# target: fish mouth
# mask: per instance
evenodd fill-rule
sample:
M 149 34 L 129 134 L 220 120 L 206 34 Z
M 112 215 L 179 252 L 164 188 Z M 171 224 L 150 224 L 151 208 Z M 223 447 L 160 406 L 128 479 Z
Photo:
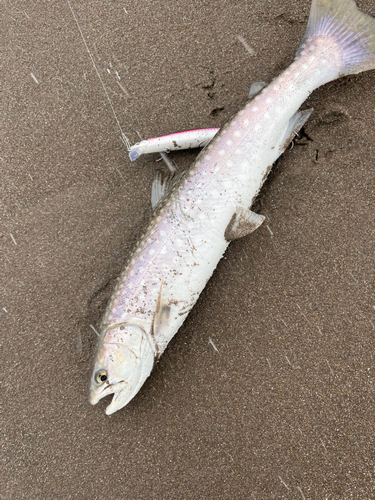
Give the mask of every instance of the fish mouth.
M 92 405 L 96 405 L 101 399 L 109 395 L 113 394 L 112 400 L 105 410 L 106 415 L 110 415 L 114 413 L 118 410 L 125 406 L 135 395 L 139 391 L 140 385 L 134 389 L 132 387 L 127 381 L 122 381 L 115 384 L 107 386 L 99 392 L 93 392 L 90 396 L 89 400 Z
M 114 394 L 114 398 L 112 399 L 112 403 L 113 401 L 117 396 L 120 392 L 127 388 L 129 388 L 129 384 L 124 381 L 122 381 L 115 384 L 109 385 L 106 386 L 99 391 L 93 391 L 91 392 L 89 400 L 92 405 L 96 405 L 101 399 L 111 394 Z

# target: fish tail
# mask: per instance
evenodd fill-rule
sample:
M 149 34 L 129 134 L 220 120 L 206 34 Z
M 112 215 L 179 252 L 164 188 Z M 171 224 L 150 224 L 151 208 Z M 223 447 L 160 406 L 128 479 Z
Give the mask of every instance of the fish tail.
M 318 37 L 326 37 L 332 40 L 338 47 L 341 54 L 339 66 L 339 71 L 337 77 L 354 74 L 373 69 L 375 69 L 375 17 L 360 10 L 354 0 L 313 0 L 308 24 L 306 33 L 297 52 L 296 57 L 302 55 L 307 44 Z

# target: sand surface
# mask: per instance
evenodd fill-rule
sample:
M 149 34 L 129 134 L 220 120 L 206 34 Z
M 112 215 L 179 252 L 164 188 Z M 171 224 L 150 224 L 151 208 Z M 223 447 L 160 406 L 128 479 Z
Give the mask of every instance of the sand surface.
M 0 498 L 7 500 L 32 499 L 337 499 L 374 499 L 375 299 L 374 295 L 375 125 L 374 72 L 341 79 L 315 91 L 305 106 L 315 108 L 303 134 L 276 164 L 259 198 L 258 210 L 267 216 L 266 223 L 252 235 L 232 243 L 194 309 L 137 397 L 124 409 L 109 417 L 103 413 L 108 400 L 93 407 L 88 403 L 88 385 L 95 342 L 94 331 L 130 249 L 150 211 L 150 190 L 157 154 L 130 164 L 113 114 L 66 0 L 2 1 L 1 46 L 2 115 L 0 249 L 1 435 Z M 166 134 L 183 129 L 221 126 L 244 104 L 251 82 L 269 81 L 289 65 L 304 33 L 310 6 L 309 0 L 198 1 L 70 0 L 121 126 L 131 141 Z M 189 167 L 197 152 L 173 155 L 180 170 Z M 361 7 L 375 15 L 374 0 L 360 0 Z

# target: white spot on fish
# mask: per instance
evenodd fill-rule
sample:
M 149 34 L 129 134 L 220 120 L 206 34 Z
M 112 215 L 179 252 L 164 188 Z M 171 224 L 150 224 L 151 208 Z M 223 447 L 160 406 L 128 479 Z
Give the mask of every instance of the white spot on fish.
M 230 160 L 229 159 L 226 163 L 228 167 L 233 167 L 233 162 Z
M 254 127 L 254 130 L 257 131 L 261 130 L 262 127 L 258 124 L 257 123 Z
M 229 146 L 233 144 L 232 140 L 228 139 L 230 140 L 227 140 L 226 144 Z
M 267 111 L 264 115 L 265 118 L 268 119 L 270 118 L 270 113 L 268 112 Z
M 313 62 L 316 58 L 315 56 L 310 56 L 309 58 L 309 62 Z
M 237 130 L 234 134 L 236 137 L 240 137 L 241 136 L 241 132 Z
M 303 70 L 307 70 L 308 69 L 308 65 L 304 64 L 302 67 Z
M 200 213 L 198 217 L 200 220 L 206 219 L 204 218 L 206 217 L 204 213 Z
M 165 247 L 164 246 L 160 252 L 160 254 L 161 254 L 165 255 L 167 252 L 167 248 Z
M 314 45 L 313 45 L 308 49 L 312 52 L 316 50 L 316 46 Z
M 249 120 L 247 119 L 245 119 L 243 123 L 246 127 L 249 123 Z
M 253 113 L 254 112 L 258 111 L 258 107 L 256 106 L 255 105 L 252 109 Z
M 148 255 L 152 255 L 155 254 L 155 250 L 154 249 L 150 249 L 148 253 L 150 254 Z
M 266 100 L 267 103 L 271 103 L 272 102 L 272 98 L 268 97 Z
M 218 173 L 220 169 L 220 165 L 216 164 L 218 165 L 215 165 L 214 169 L 214 173 Z
M 160 235 L 164 237 L 166 234 L 166 232 L 162 230 L 160 231 Z
M 274 88 L 274 90 L 278 91 L 280 88 L 280 86 L 279 85 L 275 85 Z
M 223 149 L 219 151 L 219 155 L 224 155 L 225 154 L 225 150 Z

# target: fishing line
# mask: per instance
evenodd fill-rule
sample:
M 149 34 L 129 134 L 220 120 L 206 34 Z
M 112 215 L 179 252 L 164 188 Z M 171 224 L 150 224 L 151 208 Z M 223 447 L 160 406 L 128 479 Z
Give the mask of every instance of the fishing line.
M 130 143 L 123 131 L 120 124 L 109 96 L 105 87 L 104 83 L 98 70 L 92 55 L 89 49 L 78 21 L 69 0 L 66 1 L 70 9 L 74 19 L 76 23 L 81 36 L 87 51 L 89 55 L 95 70 L 100 81 L 106 96 L 109 103 L 114 116 L 121 134 L 121 139 L 125 144 L 125 145 L 129 151 Z

